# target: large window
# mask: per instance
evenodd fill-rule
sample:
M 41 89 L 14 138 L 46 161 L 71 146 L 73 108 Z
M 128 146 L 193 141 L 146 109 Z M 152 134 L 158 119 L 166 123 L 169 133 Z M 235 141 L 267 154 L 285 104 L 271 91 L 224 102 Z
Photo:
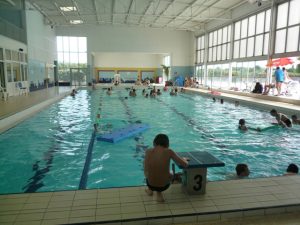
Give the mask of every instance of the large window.
M 292 0 L 285 3 L 278 5 L 277 12 L 276 34 L 275 49 L 275 54 L 278 53 L 296 52 L 300 50 L 299 32 L 300 26 L 300 12 L 299 14 L 300 6 L 300 0 Z
M 27 71 L 27 54 L 21 52 L 8 49 L 5 49 L 4 53 L 5 53 L 3 58 L 3 52 L 1 53 L 4 61 L 2 62 L 6 62 L 6 66 L 7 82 L 13 82 L 26 81 L 28 80 Z M 3 78 L 5 77 L 3 77 L 0 84 L 5 85 L 5 81 Z
M 87 66 L 87 38 L 85 37 L 76 37 L 58 36 L 57 39 L 57 45 L 58 63 L 58 67 L 59 79 L 63 81 L 70 81 L 71 77 L 70 70 L 72 68 L 86 68 Z
M 204 35 L 202 36 L 197 38 L 196 56 L 196 64 L 204 63 L 204 56 L 205 48 L 205 44 L 204 40 L 205 36 Z
M 267 57 L 276 58 L 295 56 L 299 57 L 300 53 L 300 0 L 288 0 L 279 2 L 275 8 L 277 12 L 276 17 L 271 26 L 275 28 L 274 33 L 274 38 L 270 38 L 271 24 L 271 9 L 260 10 L 244 18 L 235 21 L 230 25 L 225 26 L 219 29 L 213 30 L 205 35 L 199 36 L 196 40 L 196 77 L 200 78 L 204 81 L 204 85 L 215 88 L 228 88 L 243 91 L 251 91 L 256 82 L 267 83 L 270 78 L 270 73 L 267 77 Z M 291 73 L 298 70 L 293 65 L 293 70 L 287 67 L 288 72 Z M 274 52 L 269 51 L 274 47 Z M 256 60 L 266 59 L 261 62 Z M 203 63 L 209 62 L 206 66 Z M 208 71 L 203 71 L 205 67 Z M 231 76 L 228 75 L 232 70 Z M 203 74 L 207 75 L 204 78 Z
M 199 83 L 200 85 L 204 85 L 205 80 L 204 79 L 204 66 L 196 66 L 196 72 L 195 70 L 196 74 L 196 79 Z
M 208 86 L 215 88 L 228 88 L 229 72 L 229 64 L 221 64 L 217 65 L 209 65 L 208 68 Z
M 268 55 L 268 54 L 270 23 L 271 10 L 264 11 L 236 22 L 234 25 L 234 47 L 233 58 L 244 58 L 248 57 Z
M 168 66 L 166 67 L 170 67 L 170 63 L 171 65 L 170 60 L 170 56 L 168 55 L 166 56 L 164 56 L 163 59 L 163 65 Z
M 232 63 L 232 87 L 230 88 L 234 88 L 241 91 L 245 91 L 249 92 L 253 90 L 256 82 L 261 82 L 259 83 L 265 84 L 267 81 L 267 71 L 266 67 L 267 61 L 265 60 L 263 61 L 252 61 L 246 62 Z
M 221 61 L 230 59 L 230 50 L 231 30 L 231 25 L 224 27 L 220 29 L 209 33 L 208 53 L 208 61 L 210 62 L 217 61 Z

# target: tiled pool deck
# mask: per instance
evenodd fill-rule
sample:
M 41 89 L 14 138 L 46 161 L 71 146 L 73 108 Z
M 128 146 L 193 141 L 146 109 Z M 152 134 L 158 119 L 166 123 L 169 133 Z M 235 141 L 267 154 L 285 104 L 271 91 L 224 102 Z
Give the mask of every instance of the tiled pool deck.
M 215 97 L 217 99 L 221 99 L 228 100 L 232 102 L 234 101 L 238 101 L 242 104 L 264 109 L 268 110 L 274 108 L 280 112 L 292 115 L 293 114 L 297 114 L 300 118 L 300 100 L 293 99 L 289 98 L 273 96 L 240 92 L 228 91 L 220 92 L 220 95 L 212 95 L 210 90 L 191 88 L 186 88 L 186 92 L 198 93 L 204 95 L 211 97 Z M 218 92 L 220 90 L 214 90 Z
M 166 203 L 157 203 L 154 197 L 148 197 L 144 191 L 145 187 L 137 187 L 74 191 L 54 192 L 28 194 L 0 195 L 0 224 L 14 225 L 25 224 L 37 225 L 82 223 L 93 224 L 103 224 L 107 223 L 116 224 L 166 224 L 206 222 L 213 223 L 237 222 L 242 221 L 260 216 L 276 215 L 286 213 L 294 213 L 295 215 L 300 212 L 300 176 L 287 176 L 256 179 L 247 179 L 226 181 L 210 182 L 207 183 L 207 193 L 204 195 L 188 195 L 183 192 L 180 184 L 172 185 L 170 189 L 165 192 Z
M 211 182 L 207 182 L 207 193 L 203 195 L 188 195 L 183 192 L 179 184 L 173 185 L 165 192 L 166 203 L 157 203 L 154 198 L 146 195 L 144 191 L 145 187 L 138 187 L 88 190 L 38 193 L 26 194 L 0 195 L 0 225 L 13 225 L 26 224 L 30 225 L 63 224 L 142 224 L 197 224 L 214 225 L 245 224 L 300 225 L 300 175 L 278 177 Z M 287 103 L 272 102 L 265 99 L 258 99 L 254 97 L 241 96 L 226 93 L 216 97 L 231 100 L 237 99 L 242 103 L 254 105 L 279 108 L 285 112 L 294 112 L 300 116 L 300 106 Z M 193 89 L 193 91 L 209 93 L 205 90 Z

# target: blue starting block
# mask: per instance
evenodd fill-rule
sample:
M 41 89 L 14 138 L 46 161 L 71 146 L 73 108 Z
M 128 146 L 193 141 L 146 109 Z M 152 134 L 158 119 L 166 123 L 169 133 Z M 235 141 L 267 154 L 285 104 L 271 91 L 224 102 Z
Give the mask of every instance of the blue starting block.
M 112 132 L 107 134 L 103 134 L 103 135 L 97 137 L 98 142 L 99 141 L 103 141 L 113 143 L 115 143 L 124 139 L 128 137 L 132 136 L 145 130 L 149 129 L 150 126 L 146 124 L 132 124 L 128 126 Z

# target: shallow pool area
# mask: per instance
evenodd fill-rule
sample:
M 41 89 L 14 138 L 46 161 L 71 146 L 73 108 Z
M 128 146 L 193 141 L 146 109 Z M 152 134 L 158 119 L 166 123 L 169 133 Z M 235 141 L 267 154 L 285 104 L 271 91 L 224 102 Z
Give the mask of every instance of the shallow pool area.
M 111 96 L 106 95 L 105 90 L 101 89 L 94 91 L 80 90 L 74 99 L 69 96 L 26 121 L 0 135 L 1 161 L 1 177 L 6 177 L 0 185 L 0 193 L 38 192 L 64 190 L 77 190 L 81 181 L 89 143 L 92 136 L 96 114 L 100 111 L 102 128 L 114 130 L 136 122 L 150 124 L 150 129 L 115 144 L 95 141 L 91 154 L 91 161 L 87 175 L 86 189 L 144 185 L 143 164 L 144 150 L 152 145 L 153 138 L 159 133 L 165 133 L 169 136 L 172 149 L 176 151 L 207 151 L 227 164 L 224 168 L 208 169 L 208 177 L 209 181 L 232 179 L 236 163 L 247 163 L 251 171 L 250 178 L 275 176 L 282 175 L 289 163 L 299 164 L 300 158 L 297 153 L 300 145 L 297 141 L 300 135 L 297 127 L 290 129 L 275 129 L 263 132 L 252 131 L 245 133 L 238 131 L 237 124 L 239 119 L 244 118 L 251 127 L 268 127 L 273 120 L 267 111 L 254 109 L 241 105 L 237 107 L 233 104 L 228 102 L 221 104 L 201 95 L 181 93 L 177 96 L 170 96 L 167 92 L 156 98 L 143 98 L 139 89 L 137 97 L 125 99 L 128 95 L 128 91 L 116 88 Z

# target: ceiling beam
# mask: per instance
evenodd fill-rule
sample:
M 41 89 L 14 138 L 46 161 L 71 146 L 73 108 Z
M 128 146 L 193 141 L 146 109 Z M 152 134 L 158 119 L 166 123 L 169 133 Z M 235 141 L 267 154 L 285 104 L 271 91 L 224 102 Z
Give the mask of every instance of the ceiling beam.
M 175 2 L 175 0 L 171 0 L 164 10 L 159 14 L 156 18 L 150 25 L 151 27 L 155 22 L 156 24 L 156 22 L 160 17 L 161 16 L 165 13 L 171 4 Z
M 205 9 L 199 10 L 201 11 L 196 13 L 199 14 L 205 11 L 220 1 L 222 0 L 215 0 L 214 2 L 205 7 Z M 178 26 L 180 27 L 184 26 L 187 22 L 191 21 L 191 19 L 188 19 L 188 20 Z
M 175 16 L 168 22 L 167 23 L 165 26 L 167 26 L 167 25 L 172 23 L 177 18 L 182 14 L 184 13 L 186 9 L 191 8 L 191 12 L 192 10 L 193 4 L 194 4 L 199 0 L 194 0 L 193 2 L 189 4 L 182 10 L 181 11 L 180 13 L 179 13 Z M 191 15 L 192 17 L 192 12 Z
M 98 13 L 98 9 L 97 5 L 96 0 L 93 0 L 93 3 L 95 11 L 97 23 L 100 24 L 101 18 L 99 14 Z
M 121 25 L 126 26 L 135 27 L 139 25 L 149 25 L 145 23 L 146 24 L 141 23 L 143 24 L 133 23 L 129 23 L 125 24 L 124 22 L 118 23 L 120 22 L 117 22 L 113 24 L 114 25 Z M 175 30 L 181 30 L 188 31 L 188 29 L 184 28 L 171 27 L 168 27 L 164 29 Z M 104 22 L 106 21 L 100 21 L 100 24 L 104 24 L 104 25 L 108 24 L 112 25 L 112 24 L 111 23 L 110 21 Z M 71 25 L 69 24 L 62 24 L 59 26 L 61 26 L 64 27 L 62 26 L 68 27 Z M 86 23 L 83 25 L 94 25 L 96 24 L 90 23 Z M 160 27 L 153 27 L 150 29 L 160 29 Z
M 224 15 L 229 12 L 235 8 L 236 8 L 246 3 L 250 3 L 249 2 L 248 0 L 243 0 L 245 1 L 240 2 L 229 8 L 224 11 L 223 11 L 215 16 L 218 17 L 219 17 Z M 208 18 L 206 21 L 203 22 L 206 23 L 210 21 L 208 20 L 212 20 Z
M 54 4 L 58 11 L 64 18 L 66 21 L 67 22 L 69 23 L 70 22 L 67 18 L 66 16 L 60 9 L 56 2 L 52 3 Z
M 155 0 L 150 1 L 149 3 L 143 12 L 138 22 L 140 24 L 146 13 L 151 6 Z
M 231 19 L 223 17 L 202 17 L 196 16 L 198 17 L 192 16 L 180 16 L 180 15 L 175 19 L 180 20 L 184 20 L 191 19 L 191 21 L 198 21 L 204 19 L 208 19 L 225 20 L 231 20 Z M 149 14 L 143 15 L 145 14 L 131 13 L 114 13 L 115 16 L 125 16 L 130 15 L 138 17 L 146 17 L 153 18 L 154 15 L 156 17 L 160 15 L 159 14 L 153 15 Z M 162 15 L 159 17 L 167 19 L 172 19 L 175 17 L 171 15 Z M 93 16 L 96 14 L 82 13 L 81 12 L 81 16 Z M 112 14 L 110 13 L 103 13 L 100 15 L 105 16 L 109 16 Z
M 77 14 L 81 21 L 83 21 L 83 19 L 80 13 L 80 10 L 76 1 L 74 0 L 72 0 L 73 5 L 75 6 L 77 10 Z
M 112 6 L 111 11 L 111 24 L 113 24 L 114 8 L 115 6 L 115 0 L 112 0 L 112 4 L 111 8 Z
M 178 0 L 176 2 L 176 4 L 189 5 L 191 4 L 186 2 L 182 2 Z M 210 7 L 213 8 L 223 10 L 227 8 L 219 7 L 212 6 L 214 7 Z M 203 4 L 195 3 L 194 6 L 204 7 L 203 6 Z M 170 2 L 170 0 L 159 0 L 165 2 Z
M 125 21 L 124 21 L 126 25 L 128 18 L 128 17 L 130 14 L 131 8 L 133 4 L 134 0 L 131 0 L 127 13 L 126 18 L 125 16 Z

